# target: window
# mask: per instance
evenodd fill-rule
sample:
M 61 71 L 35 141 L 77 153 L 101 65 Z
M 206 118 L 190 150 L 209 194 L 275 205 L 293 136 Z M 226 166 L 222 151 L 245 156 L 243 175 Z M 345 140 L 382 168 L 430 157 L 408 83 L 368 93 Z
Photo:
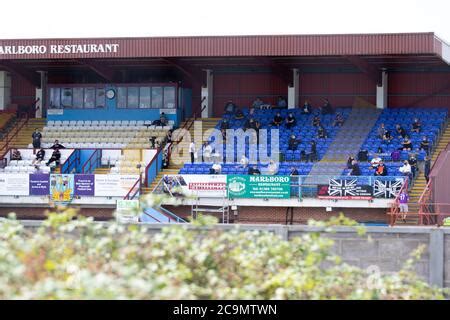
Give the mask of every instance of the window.
M 73 108 L 83 108 L 84 102 L 84 92 L 83 88 L 73 88 Z
M 173 87 L 164 87 L 164 108 L 175 108 L 175 88 Z
M 137 87 L 129 87 L 128 90 L 128 108 L 138 108 L 139 96 L 139 88 Z
M 61 102 L 61 106 L 64 108 L 71 108 L 72 106 L 72 88 L 64 88 L 62 89 Z
M 162 102 L 163 96 L 162 87 L 152 87 L 152 108 L 163 108 L 163 106 Z
M 118 87 L 117 90 L 117 108 L 127 108 L 127 88 L 125 87 Z
M 95 108 L 95 88 L 85 88 L 84 93 L 84 107 L 87 108 Z
M 60 97 L 61 89 L 59 88 L 51 88 L 50 91 L 50 99 L 49 108 L 60 108 Z
M 151 106 L 151 91 L 150 87 L 140 87 L 139 91 L 140 95 L 139 102 L 139 108 L 150 108 Z
M 105 89 L 103 88 L 97 88 L 96 91 L 96 107 L 99 108 L 104 108 L 105 106 Z

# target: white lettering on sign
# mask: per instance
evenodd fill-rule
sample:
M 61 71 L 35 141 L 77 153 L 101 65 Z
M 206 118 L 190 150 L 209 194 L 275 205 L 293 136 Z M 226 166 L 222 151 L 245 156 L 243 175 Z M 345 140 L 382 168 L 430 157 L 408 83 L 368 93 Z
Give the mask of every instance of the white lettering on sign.
M 108 43 L 106 44 L 60 44 L 47 46 L 43 45 L 31 45 L 21 46 L 23 45 L 16 46 L 4 45 L 0 45 L 0 55 L 42 55 L 47 53 L 60 55 L 69 54 L 81 54 L 104 53 L 117 53 L 119 49 L 119 44 L 112 44 Z

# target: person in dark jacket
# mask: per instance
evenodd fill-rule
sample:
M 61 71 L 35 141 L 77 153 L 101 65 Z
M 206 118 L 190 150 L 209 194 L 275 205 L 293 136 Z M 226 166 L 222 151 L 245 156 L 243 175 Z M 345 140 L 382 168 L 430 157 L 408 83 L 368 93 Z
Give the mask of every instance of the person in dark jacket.
M 40 163 L 45 157 L 45 151 L 42 147 L 36 154 L 36 158 L 34 159 L 32 163 L 33 165 L 36 164 L 40 164 Z
M 283 120 L 283 119 L 280 113 L 278 111 L 274 118 L 272 124 L 273 125 L 278 127 L 279 126 L 280 126 Z
M 312 162 L 317 160 L 317 145 L 314 139 L 310 143 L 310 152 L 308 154 L 308 160 Z
M 352 167 L 352 162 L 356 159 L 352 156 L 350 154 L 347 160 L 347 169 L 351 169 Z
M 398 138 L 403 138 L 403 140 L 406 136 L 406 132 L 404 128 L 399 124 L 397 124 L 396 127 L 396 131 L 398 135 Z
M 312 108 L 309 102 L 307 101 L 309 100 L 305 100 L 304 104 L 302 108 L 301 114 L 311 114 L 312 110 Z
M 42 146 L 41 145 L 42 134 L 40 133 L 38 128 L 35 128 L 35 130 L 32 135 L 32 141 L 33 147 L 34 149 L 38 149 Z
M 317 138 L 318 137 L 320 139 L 325 139 L 327 138 L 327 134 L 325 129 L 321 124 L 318 128 Z
M 359 176 L 361 175 L 361 171 L 358 163 L 356 160 L 354 160 L 353 159 L 352 164 L 351 170 L 349 174 L 351 176 Z
M 61 153 L 60 153 L 59 149 L 55 148 L 53 152 L 50 159 L 49 160 L 46 164 L 46 166 L 49 166 L 53 161 L 58 166 L 60 163 Z
M 65 147 L 59 143 L 59 140 L 55 140 L 54 144 L 49 148 L 56 150 L 54 149 L 65 149 Z
M 289 139 L 288 144 L 288 150 L 293 150 L 293 151 L 297 150 L 297 149 L 299 142 L 294 134 L 292 134 Z
M 385 166 L 383 161 L 381 161 L 375 171 L 375 176 L 386 176 L 388 175 L 388 171 L 386 166 Z
M 424 177 L 425 177 L 427 184 L 429 181 L 429 176 L 431 169 L 431 158 L 428 156 L 426 156 L 424 166 Z
M 20 151 L 17 149 L 13 149 L 11 153 L 11 160 L 22 160 L 22 157 Z
M 320 117 L 316 115 L 317 116 L 314 116 L 312 123 L 313 126 L 317 127 L 321 125 Z
M 292 129 L 290 128 L 295 127 L 296 123 L 296 118 L 294 116 L 292 112 L 291 111 L 286 119 L 286 128 L 288 129 Z
M 425 151 L 427 156 L 429 155 L 429 141 L 427 137 L 425 136 L 424 135 L 420 145 L 420 149 Z
M 258 170 L 257 166 L 250 166 L 248 170 L 248 174 L 251 175 L 260 175 L 261 173 L 259 169 Z
M 331 105 L 328 99 L 326 98 L 323 99 L 324 103 L 323 105 L 320 109 L 322 115 L 331 114 L 333 113 L 333 110 Z

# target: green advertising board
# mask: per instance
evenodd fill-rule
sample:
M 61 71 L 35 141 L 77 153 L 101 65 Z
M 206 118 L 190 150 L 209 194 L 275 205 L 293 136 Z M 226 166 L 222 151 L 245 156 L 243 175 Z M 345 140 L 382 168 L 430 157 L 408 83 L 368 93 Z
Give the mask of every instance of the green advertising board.
M 227 192 L 228 198 L 252 198 L 275 199 L 290 199 L 290 177 L 288 176 L 255 175 L 227 175 Z

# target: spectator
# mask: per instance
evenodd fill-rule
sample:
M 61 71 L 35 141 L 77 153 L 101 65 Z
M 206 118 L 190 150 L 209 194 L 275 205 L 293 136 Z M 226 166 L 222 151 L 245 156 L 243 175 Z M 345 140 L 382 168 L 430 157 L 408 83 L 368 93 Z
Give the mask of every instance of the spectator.
M 286 119 L 286 128 L 288 129 L 292 129 L 290 128 L 295 127 L 296 123 L 296 119 L 291 111 L 288 115 L 288 117 Z
M 412 124 L 412 129 L 411 131 L 413 132 L 420 133 L 421 129 L 421 124 L 418 118 L 415 118 Z
M 45 156 L 45 151 L 42 147 L 36 154 L 36 158 L 34 159 L 32 163 L 33 165 L 38 164 L 39 164 L 44 160 Z
M 358 151 L 357 160 L 360 162 L 364 162 L 368 161 L 368 150 L 364 149 L 360 149 L 359 153 Z
M 267 174 L 272 175 L 276 175 L 278 173 L 278 169 L 279 169 L 278 165 L 274 160 L 270 160 L 267 169 Z
M 163 111 L 160 115 L 160 125 L 163 126 L 167 126 L 168 124 L 168 120 L 164 112 Z
M 173 130 L 171 129 L 172 130 L 168 130 L 166 136 L 166 143 L 171 143 L 172 141 L 172 136 Z
M 320 118 L 317 114 L 313 119 L 312 125 L 317 127 L 321 125 L 321 123 Z
M 309 100 L 305 100 L 304 104 L 302 108 L 301 114 L 311 114 L 312 108 L 308 101 Z
M 351 171 L 349 173 L 350 176 L 359 176 L 361 175 L 361 171 L 358 163 L 356 160 L 353 160 L 352 163 Z
M 399 196 L 399 205 L 400 213 L 402 213 L 402 218 L 403 222 L 406 222 L 406 216 L 408 212 L 408 205 L 409 197 L 406 191 L 404 190 L 403 189 Z
M 396 127 L 396 131 L 398 135 L 398 138 L 403 138 L 403 140 L 406 136 L 406 131 L 399 125 L 401 124 L 397 124 Z
M 405 151 L 411 151 L 413 147 L 412 144 L 412 143 L 408 136 L 406 136 L 402 143 L 402 147 L 401 149 Z
M 390 131 L 386 130 L 385 131 L 385 132 L 383 136 L 383 143 L 388 144 L 390 144 L 393 138 L 391 135 Z
M 217 162 L 213 164 L 210 170 L 210 174 L 221 174 L 222 165 L 221 167 L 220 163 Z
M 406 159 L 403 166 L 399 168 L 399 170 L 403 175 L 408 177 L 409 181 L 409 186 L 411 186 L 412 176 L 412 170 L 410 165 L 408 161 Z
M 414 154 L 411 154 L 410 158 L 408 160 L 409 165 L 410 163 L 412 176 L 414 178 L 416 177 L 417 169 L 418 171 L 417 164 L 417 160 Z
M 308 154 L 308 161 L 309 161 L 313 162 L 317 160 L 317 145 L 314 139 L 310 143 L 310 152 Z
M 232 102 L 234 101 L 230 100 L 226 103 L 225 108 L 225 114 L 233 114 L 235 113 L 236 105 Z
M 65 149 L 65 147 L 59 143 L 59 140 L 55 140 L 54 144 L 49 148 L 54 149 Z
M 429 141 L 427 137 L 428 136 L 423 136 L 423 138 L 420 145 L 420 149 L 425 151 L 427 156 L 429 155 Z
M 294 167 L 291 167 L 291 170 L 289 175 L 292 176 L 298 176 L 299 174 L 298 170 Z
M 378 166 L 375 171 L 375 176 L 386 176 L 388 175 L 388 171 L 386 166 L 384 165 L 383 161 L 380 161 Z
M 377 133 L 380 139 L 384 139 L 385 134 L 387 130 L 386 129 L 384 123 L 381 123 L 380 127 L 377 129 Z
M 258 169 L 256 165 L 255 165 L 251 167 L 249 167 L 248 172 L 249 175 L 260 175 L 261 173 L 259 169 Z
M 59 166 L 60 164 L 61 153 L 60 152 L 58 148 L 55 148 L 50 158 L 46 164 L 46 166 L 48 166 L 53 162 L 55 162 L 56 166 Z
M 13 149 L 11 153 L 11 160 L 22 160 L 22 157 L 20 151 L 17 149 Z
M 247 167 L 249 163 L 249 159 L 243 154 L 240 160 L 240 167 L 243 168 L 247 168 Z
M 335 117 L 335 119 L 333 123 L 333 126 L 342 126 L 344 122 L 344 119 L 341 113 L 337 113 Z
M 260 97 L 255 97 L 257 98 L 253 101 L 252 106 L 252 108 L 256 109 L 260 109 L 263 104 L 264 106 L 264 103 Z
M 319 139 L 325 139 L 327 138 L 327 134 L 325 129 L 321 124 L 318 128 L 318 133 L 317 135 Z
M 229 129 L 229 123 L 227 119 L 223 119 L 221 123 L 220 129 L 222 130 L 222 129 L 226 130 Z
M 287 108 L 287 103 L 285 99 L 281 96 L 279 96 L 277 100 L 277 107 L 280 108 Z
M 288 150 L 293 150 L 293 151 L 297 150 L 298 144 L 301 142 L 299 142 L 294 134 L 292 134 L 289 139 L 288 144 Z
M 195 159 L 197 155 L 196 154 L 196 147 L 194 142 L 192 140 L 189 145 L 189 154 L 190 152 L 191 163 L 194 163 Z
M 427 184 L 429 181 L 429 176 L 431 169 L 431 158 L 428 156 L 425 157 L 424 170 L 424 176 L 426 180 Z
M 210 142 L 206 141 L 205 144 L 203 151 L 204 162 L 210 163 L 211 162 L 211 158 L 212 152 L 213 151 Z
M 35 130 L 32 135 L 32 141 L 33 147 L 34 149 L 38 149 L 42 146 L 41 145 L 42 134 L 40 133 L 38 128 L 35 128 Z
M 379 154 L 375 154 L 371 161 L 371 167 L 372 169 L 376 169 L 382 161 L 382 159 L 377 155 Z
M 323 105 L 320 109 L 322 115 L 331 114 L 333 113 L 333 110 L 331 105 L 328 99 L 326 98 L 323 99 L 324 103 Z
M 235 111 L 234 117 L 236 120 L 240 120 L 244 118 L 244 114 L 243 114 L 242 110 L 241 110 L 238 108 L 236 108 L 236 113 Z
M 347 169 L 351 169 L 352 167 L 352 162 L 356 159 L 352 156 L 350 154 L 347 160 Z
M 280 126 L 283 121 L 283 117 L 282 119 L 280 112 L 277 112 L 273 120 L 272 125 L 274 125 L 278 127 L 279 126 Z

